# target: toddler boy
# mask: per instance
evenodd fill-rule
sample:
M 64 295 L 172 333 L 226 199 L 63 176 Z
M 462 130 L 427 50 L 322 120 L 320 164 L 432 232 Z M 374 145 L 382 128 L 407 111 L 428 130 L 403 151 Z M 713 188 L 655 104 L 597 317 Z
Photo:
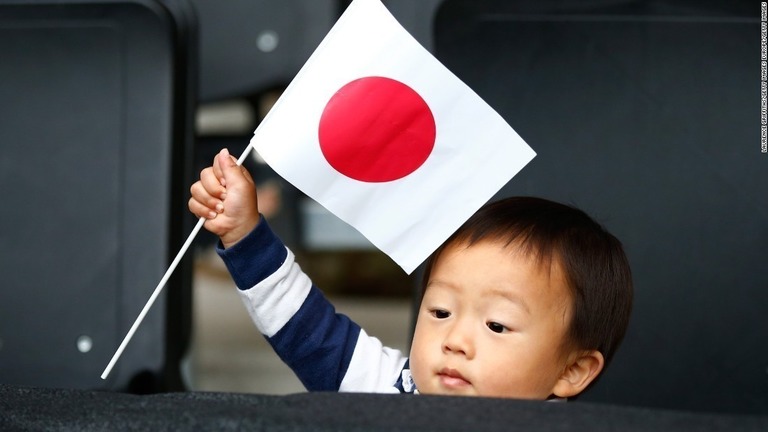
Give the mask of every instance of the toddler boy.
M 477 212 L 430 257 L 425 265 L 422 300 L 409 357 L 380 343 L 344 315 L 339 314 L 295 263 L 293 254 L 277 238 L 259 214 L 255 184 L 245 170 L 224 149 L 191 188 L 190 211 L 207 220 L 204 227 L 222 239 L 218 252 L 225 262 L 258 329 L 309 390 L 462 395 L 535 399 L 564 399 L 578 395 L 594 382 L 615 353 L 628 324 L 632 301 L 632 283 L 629 265 L 619 241 L 580 210 L 538 198 L 510 198 L 486 205 Z

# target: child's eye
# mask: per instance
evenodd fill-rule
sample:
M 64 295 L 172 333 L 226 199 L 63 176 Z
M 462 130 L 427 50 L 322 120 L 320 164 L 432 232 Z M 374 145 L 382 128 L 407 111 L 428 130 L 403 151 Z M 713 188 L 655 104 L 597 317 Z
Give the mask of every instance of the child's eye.
M 508 330 L 505 326 L 499 323 L 495 322 L 488 322 L 487 325 L 490 330 L 496 333 L 502 333 Z
M 449 317 L 450 316 L 450 312 L 443 310 L 439 309 L 435 309 L 435 310 L 430 311 L 431 315 L 438 319 L 444 319 Z

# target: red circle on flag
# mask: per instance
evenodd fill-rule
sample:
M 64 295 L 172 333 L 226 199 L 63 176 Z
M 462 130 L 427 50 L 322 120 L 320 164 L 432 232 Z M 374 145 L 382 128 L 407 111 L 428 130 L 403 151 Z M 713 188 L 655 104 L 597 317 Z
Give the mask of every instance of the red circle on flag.
M 319 122 L 319 144 L 324 157 L 335 170 L 353 179 L 365 182 L 386 182 L 403 178 L 418 169 L 427 159 L 434 148 L 436 133 L 435 121 L 429 106 L 419 94 L 404 83 L 386 77 L 363 77 L 350 82 L 337 91 L 331 98 L 324 109 Z

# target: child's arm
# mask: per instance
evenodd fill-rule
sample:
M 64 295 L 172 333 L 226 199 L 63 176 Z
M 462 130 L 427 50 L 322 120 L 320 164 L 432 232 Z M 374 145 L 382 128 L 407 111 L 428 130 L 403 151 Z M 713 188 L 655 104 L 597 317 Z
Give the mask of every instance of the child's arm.
M 395 384 L 401 373 L 406 359 L 400 352 L 383 346 L 377 339 L 367 336 L 361 328 L 347 317 L 337 313 L 331 304 L 296 263 L 292 254 L 270 229 L 267 222 L 263 218 L 254 231 L 231 248 L 217 250 L 227 266 L 238 288 L 242 299 L 253 321 L 280 357 L 296 374 L 309 391 L 397 392 Z
M 336 313 L 334 308 L 295 263 L 293 255 L 274 234 L 258 213 L 256 187 L 247 171 L 238 165 L 225 149 L 215 157 L 213 166 L 202 171 L 200 180 L 191 187 L 192 197 L 189 202 L 189 208 L 196 216 L 208 218 L 204 227 L 221 238 L 223 248 L 217 248 L 237 286 L 248 311 L 257 327 L 268 340 L 278 354 L 294 371 L 309 390 L 376 392 L 396 392 L 395 384 L 407 359 L 399 352 L 383 346 L 379 341 L 366 335 L 360 327 L 345 316 Z

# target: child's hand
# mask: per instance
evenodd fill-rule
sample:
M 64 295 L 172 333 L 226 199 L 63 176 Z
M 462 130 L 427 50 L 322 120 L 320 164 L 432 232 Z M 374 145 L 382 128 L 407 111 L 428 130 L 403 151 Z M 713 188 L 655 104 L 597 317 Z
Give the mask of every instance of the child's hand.
M 214 159 L 213 166 L 204 169 L 200 175 L 200 180 L 190 187 L 191 197 L 188 204 L 189 210 L 198 217 L 203 217 L 207 219 L 204 226 L 209 231 L 219 236 L 224 247 L 228 248 L 236 243 L 253 230 L 259 221 L 258 203 L 255 184 L 247 170 L 243 166 L 238 166 L 235 158 L 230 155 L 227 149 L 223 149 Z

